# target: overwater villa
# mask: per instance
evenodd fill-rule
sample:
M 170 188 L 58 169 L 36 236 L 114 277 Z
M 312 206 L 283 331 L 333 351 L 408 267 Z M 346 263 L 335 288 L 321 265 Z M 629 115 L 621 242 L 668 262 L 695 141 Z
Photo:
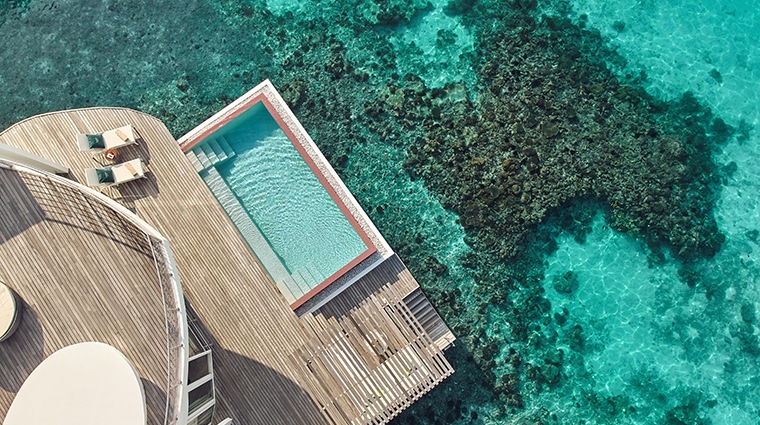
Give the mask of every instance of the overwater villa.
M 176 141 L 159 119 L 130 109 L 104 107 L 55 112 L 26 119 L 0 133 L 0 414 L 5 425 L 46 423 L 173 424 L 385 424 L 453 372 L 442 351 L 455 340 L 414 279 L 356 201 L 269 81 L 264 82 Z

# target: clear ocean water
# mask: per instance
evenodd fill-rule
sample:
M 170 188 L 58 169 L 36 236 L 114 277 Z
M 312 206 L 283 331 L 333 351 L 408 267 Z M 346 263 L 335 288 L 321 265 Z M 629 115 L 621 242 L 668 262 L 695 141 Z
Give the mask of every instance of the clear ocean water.
M 317 284 L 329 277 L 367 250 L 367 246 L 263 104 L 256 104 L 209 137 L 211 139 L 223 136 L 237 155 L 216 168 L 290 273 L 307 268 L 318 276 L 313 276 Z
M 190 4 L 168 1 L 55 1 L 18 0 L 0 4 L 0 128 L 29 116 L 53 110 L 99 105 L 132 107 L 160 117 L 177 138 L 265 78 L 270 78 L 374 222 L 417 277 L 430 298 L 459 337 L 458 345 L 447 353 L 458 372 L 394 420 L 395 424 L 760 424 L 760 325 L 756 316 L 760 301 L 760 160 L 760 139 L 755 131 L 760 115 L 760 2 L 745 0 L 652 0 L 376 1 L 340 0 L 300 1 L 199 0 Z M 454 102 L 482 119 L 489 91 L 500 93 L 495 72 L 523 75 L 538 67 L 547 75 L 593 56 L 584 49 L 568 63 L 530 64 L 520 57 L 490 65 L 485 54 L 502 35 L 488 32 L 502 24 L 515 28 L 522 45 L 542 38 L 550 24 L 548 17 L 567 18 L 564 31 L 535 48 L 562 44 L 562 34 L 579 33 L 582 40 L 598 40 L 617 55 L 602 55 L 611 74 L 662 101 L 678 100 L 686 91 L 734 130 L 708 150 L 687 153 L 707 157 L 721 172 L 718 197 L 709 211 L 725 238 L 717 254 L 681 258 L 667 246 L 658 249 L 645 232 L 615 228 L 604 200 L 583 198 L 550 211 L 524 240 L 550 248 L 506 258 L 485 255 L 489 232 L 466 230 L 461 217 L 429 180 L 409 172 L 408 158 L 434 124 L 413 117 L 460 112 L 425 107 L 423 96 Z M 447 165 L 454 171 L 478 159 L 455 155 Z M 596 85 L 578 82 L 578 90 L 591 102 Z M 530 16 L 536 26 L 514 17 L 517 9 Z M 549 139 L 557 132 L 545 125 L 542 130 Z M 538 114 L 536 121 L 558 118 Z M 711 123 L 707 134 L 720 132 Z

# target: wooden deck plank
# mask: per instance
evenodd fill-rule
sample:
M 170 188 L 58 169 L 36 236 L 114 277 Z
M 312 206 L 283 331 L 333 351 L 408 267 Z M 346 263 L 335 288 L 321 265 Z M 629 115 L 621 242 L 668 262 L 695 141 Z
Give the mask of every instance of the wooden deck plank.
M 350 316 L 340 318 L 340 326 L 346 330 L 350 341 L 351 340 L 355 347 L 362 357 L 363 361 L 372 369 L 376 368 L 380 364 L 380 360 L 363 335 L 361 335 L 354 321 Z

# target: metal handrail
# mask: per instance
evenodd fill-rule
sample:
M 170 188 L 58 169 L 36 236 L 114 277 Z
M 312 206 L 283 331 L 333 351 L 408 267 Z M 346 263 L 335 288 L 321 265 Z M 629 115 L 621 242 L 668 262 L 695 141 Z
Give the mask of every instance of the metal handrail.
M 196 318 L 189 314 L 187 318 L 189 335 L 194 337 L 195 339 L 200 345 L 199 349 L 204 352 L 208 351 L 212 349 L 212 345 L 207 339 L 204 332 L 201 329 Z
M 144 233 L 150 245 L 161 289 L 165 318 L 167 346 L 167 384 L 165 418 L 164 425 L 175 425 L 179 417 L 182 404 L 184 365 L 187 347 L 187 327 L 186 314 L 184 306 L 184 297 L 182 293 L 175 262 L 167 239 L 132 212 L 114 200 L 90 188 L 60 176 L 5 159 L 0 158 L 0 167 L 42 177 L 78 192 L 106 206 L 139 230 Z M 179 360 L 172 367 L 172 359 Z M 171 344 L 171 339 L 177 340 L 177 344 Z M 174 304 L 170 309 L 168 303 Z M 164 265 L 163 272 L 160 262 Z M 177 350 L 173 357 L 173 350 Z
M 165 410 L 165 418 L 164 425 L 174 424 L 178 416 L 174 411 L 170 419 L 169 413 L 171 401 L 173 375 L 172 374 L 172 350 L 182 347 L 182 344 L 177 345 L 173 345 L 170 339 L 171 331 L 170 333 L 169 310 L 167 304 L 167 295 L 165 287 L 163 283 L 161 268 L 158 261 L 156 251 L 154 247 L 153 242 L 150 237 L 146 235 L 154 260 L 161 290 L 163 305 L 164 305 L 165 327 L 167 336 L 166 340 L 167 352 L 167 392 L 166 390 L 167 400 Z
M 164 275 L 165 279 L 160 278 L 166 318 L 168 366 L 167 377 L 167 401 L 165 421 L 165 425 L 174 425 L 179 418 L 183 391 L 183 380 L 185 364 L 183 360 L 186 356 L 183 352 L 188 349 L 187 337 L 188 333 L 184 298 L 181 293 L 179 283 L 176 279 L 177 272 L 168 242 L 164 239 L 158 241 L 158 249 L 165 261 L 164 265 L 170 269 L 163 272 L 157 260 L 156 265 L 159 276 Z M 163 284 L 164 279 L 175 282 L 168 286 Z M 180 359 L 173 366 L 171 363 L 171 359 Z M 171 339 L 171 335 L 177 335 L 176 341 Z
M 165 240 L 163 236 L 144 221 L 125 207 L 112 199 L 95 190 L 63 177 L 18 163 L 0 157 L 0 166 L 10 169 L 47 178 L 69 188 L 76 190 L 93 198 L 116 212 L 136 227 L 150 236 L 158 239 Z

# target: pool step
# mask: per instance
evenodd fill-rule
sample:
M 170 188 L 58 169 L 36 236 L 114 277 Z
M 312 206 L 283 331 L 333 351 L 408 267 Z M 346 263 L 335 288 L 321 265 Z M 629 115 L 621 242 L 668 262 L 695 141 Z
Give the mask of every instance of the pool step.
M 291 287 L 283 283 L 284 279 L 289 279 L 289 273 L 281 263 L 272 249 L 262 234 L 216 169 L 212 167 L 199 173 L 202 178 L 219 202 L 246 242 L 256 255 L 285 297 L 288 303 L 292 303 L 300 296 L 298 287 L 294 283 Z
M 205 143 L 199 146 L 199 147 L 204 153 L 210 164 L 213 165 L 220 161 L 213 149 L 211 148 L 210 143 Z
M 237 155 L 235 153 L 233 150 L 225 138 L 225 137 L 221 136 L 215 140 L 218 144 L 220 148 L 224 153 L 228 159 L 233 157 Z
M 235 156 L 235 153 L 230 146 L 224 137 L 220 135 L 220 137 L 216 139 L 209 142 L 209 145 L 214 152 L 219 162 L 223 162 Z
M 307 266 L 300 269 L 299 271 L 301 275 L 305 280 L 309 288 L 313 289 L 314 288 L 319 285 L 322 281 L 322 280 L 317 281 L 313 276 Z
M 310 290 L 321 284 L 324 280 L 314 266 L 313 263 L 309 263 L 304 267 L 303 267 L 296 272 L 305 280 L 307 285 Z
M 309 263 L 308 265 L 297 270 L 283 280 L 281 285 L 285 287 L 295 299 L 299 299 L 320 284 L 324 280 L 314 266 L 313 263 Z
M 288 292 L 287 294 L 283 293 L 291 304 L 303 295 L 301 290 L 298 286 L 294 279 L 290 275 L 284 279 L 282 281 L 278 286 L 281 291 L 285 288 Z M 287 296 L 290 295 L 290 297 Z
M 200 172 L 211 167 L 213 165 L 210 161 L 205 152 L 200 146 L 196 146 L 188 152 L 192 152 L 196 158 L 196 162 L 193 164 L 196 170 L 196 171 Z
M 198 145 L 189 150 L 185 154 L 197 172 L 205 170 L 217 164 L 225 161 L 235 156 L 234 152 L 224 137 L 223 137 Z
M 312 288 L 309 288 L 308 284 L 305 278 L 301 275 L 301 270 L 298 270 L 292 274 L 291 277 L 296 283 L 298 286 L 301 292 L 301 294 L 305 294 L 309 292 Z
M 319 284 L 321 284 L 325 279 L 321 274 L 316 268 L 314 264 L 310 262 L 305 266 L 313 280 Z
M 200 172 L 203 170 L 203 166 L 193 150 L 192 149 L 186 152 L 185 151 L 185 155 L 189 160 L 192 165 L 196 171 L 196 172 Z
M 222 149 L 217 141 L 218 140 L 212 140 L 208 143 L 209 149 L 210 147 L 218 161 L 216 162 L 222 162 L 229 158 L 227 156 L 226 154 Z

